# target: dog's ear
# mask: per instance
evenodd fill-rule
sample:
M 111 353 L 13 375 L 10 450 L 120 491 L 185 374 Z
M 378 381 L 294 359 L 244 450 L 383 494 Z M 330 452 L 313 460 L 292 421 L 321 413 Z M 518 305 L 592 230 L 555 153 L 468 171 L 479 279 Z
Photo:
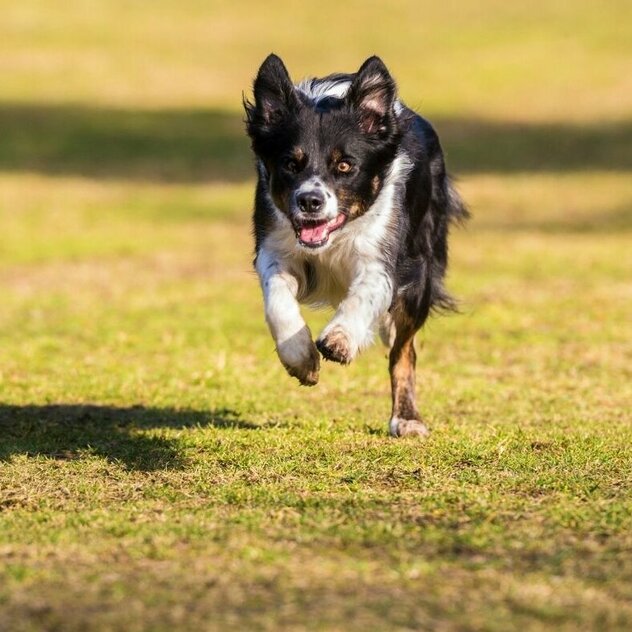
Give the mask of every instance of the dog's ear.
M 260 67 L 254 82 L 254 104 L 244 100 L 248 124 L 261 125 L 268 127 L 280 122 L 298 103 L 294 88 L 286 68 L 281 59 L 275 54 L 270 54 L 264 61 Z
M 359 126 L 367 134 L 380 134 L 386 131 L 388 122 L 391 115 L 396 94 L 396 85 L 388 70 L 382 60 L 376 56 L 372 56 L 365 61 L 358 71 L 350 87 L 347 98 L 350 106 L 357 113 Z

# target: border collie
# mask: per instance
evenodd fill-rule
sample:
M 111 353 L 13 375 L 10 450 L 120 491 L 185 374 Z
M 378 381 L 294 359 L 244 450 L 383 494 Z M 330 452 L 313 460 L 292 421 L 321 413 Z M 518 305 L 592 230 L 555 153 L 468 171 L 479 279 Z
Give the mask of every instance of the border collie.
M 447 235 L 450 222 L 465 219 L 469 213 L 447 177 L 441 146 L 432 125 L 397 99 L 396 84 L 381 59 L 375 56 L 366 60 L 355 74 L 334 74 L 294 85 L 282 60 L 272 53 L 262 64 L 254 82 L 254 103 L 244 99 L 247 130 L 256 157 L 258 178 L 254 210 L 255 266 L 263 290 L 265 317 L 284 368 L 304 386 L 317 384 L 321 358 L 348 365 L 372 341 L 377 328 L 390 351 L 389 362 L 392 393 L 392 414 L 388 428 L 393 436 L 429 434 L 415 403 L 415 335 L 433 309 L 452 308 L 454 303 L 442 286 L 447 264 Z M 300 312 L 299 303 L 334 306 L 336 313 L 315 341 Z

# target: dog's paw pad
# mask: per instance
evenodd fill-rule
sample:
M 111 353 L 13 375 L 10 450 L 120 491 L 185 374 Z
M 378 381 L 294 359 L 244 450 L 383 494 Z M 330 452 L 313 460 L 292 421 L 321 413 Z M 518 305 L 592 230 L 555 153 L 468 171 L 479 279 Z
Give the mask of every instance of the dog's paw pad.
M 353 349 L 347 333 L 340 327 L 335 327 L 329 332 L 318 340 L 317 339 L 316 346 L 325 359 L 344 364 L 349 364 L 353 358 Z
M 402 419 L 394 416 L 390 421 L 389 426 L 390 434 L 395 437 L 418 437 L 423 439 L 428 437 L 430 433 L 428 428 L 422 421 L 413 419 Z

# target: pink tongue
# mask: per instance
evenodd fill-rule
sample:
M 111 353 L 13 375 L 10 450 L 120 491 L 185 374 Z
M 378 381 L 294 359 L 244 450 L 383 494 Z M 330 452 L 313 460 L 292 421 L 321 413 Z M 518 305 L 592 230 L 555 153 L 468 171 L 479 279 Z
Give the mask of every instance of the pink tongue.
M 300 240 L 305 243 L 318 243 L 327 238 L 329 230 L 328 222 L 322 222 L 324 223 L 307 225 L 302 226 L 300 230 Z

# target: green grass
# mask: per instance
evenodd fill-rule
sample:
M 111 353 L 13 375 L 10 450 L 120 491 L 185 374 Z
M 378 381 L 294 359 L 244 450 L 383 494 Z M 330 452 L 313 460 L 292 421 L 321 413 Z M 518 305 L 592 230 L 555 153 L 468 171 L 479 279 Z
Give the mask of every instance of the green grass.
M 64 3 L 0 2 L 0 336 L 0 630 L 176 630 L 629 630 L 632 626 L 632 165 L 629 2 L 448 3 L 360 3 L 276 4 L 185 1 Z M 384 350 L 376 346 L 347 368 L 326 364 L 317 389 L 302 389 L 283 373 L 264 325 L 257 281 L 251 269 L 252 163 L 242 129 L 240 98 L 263 56 L 272 49 L 281 53 L 297 76 L 354 68 L 373 51 L 382 54 L 400 81 L 402 96 L 435 120 L 474 220 L 453 235 L 449 286 L 461 301 L 461 314 L 432 319 L 422 337 L 418 373 L 419 395 L 432 435 L 426 443 L 388 438 L 389 391 Z M 328 313 L 307 314 L 315 330 L 325 324 Z

